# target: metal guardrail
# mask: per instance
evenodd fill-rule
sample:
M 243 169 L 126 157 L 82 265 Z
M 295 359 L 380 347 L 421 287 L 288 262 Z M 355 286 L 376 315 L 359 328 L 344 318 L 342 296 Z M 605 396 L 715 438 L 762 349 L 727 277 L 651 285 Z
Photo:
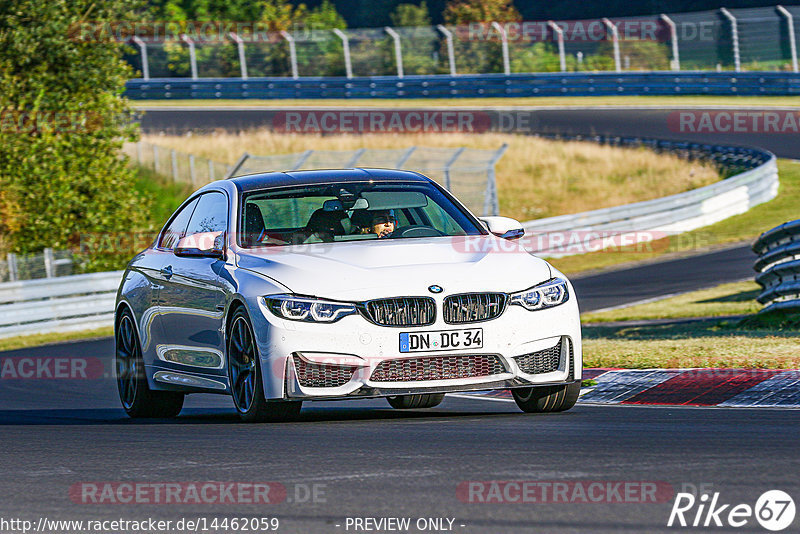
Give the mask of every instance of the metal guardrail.
M 795 220 L 781 225 L 763 233 L 756 241 L 753 246 L 753 251 L 759 256 L 754 265 L 754 270 L 758 273 L 755 278 L 756 282 L 762 286 L 762 291 L 757 298 L 758 302 L 767 306 L 761 311 L 768 311 L 800 308 L 800 220 Z
M 634 243 L 685 232 L 708 225 L 747 211 L 752 207 L 772 199 L 778 194 L 779 180 L 776 157 L 770 152 L 752 148 L 715 146 L 692 143 L 622 138 L 567 136 L 552 135 L 547 137 L 566 139 L 581 139 L 623 146 L 649 146 L 659 151 L 669 151 L 690 159 L 702 158 L 714 161 L 724 169 L 740 171 L 736 175 L 701 188 L 657 199 L 608 208 L 529 221 L 523 224 L 528 238 L 560 232 L 570 232 L 574 235 L 592 233 L 593 249 L 606 248 L 601 244 L 616 236 L 629 236 Z M 552 240 L 535 241 L 549 244 L 534 251 L 543 256 L 566 256 L 568 241 Z M 589 238 L 584 236 L 580 239 L 585 242 Z M 621 240 L 612 240 L 611 245 Z M 579 253 L 579 248 L 571 253 Z
M 122 271 L 85 274 L 38 280 L 2 283 L 0 287 L 0 338 L 19 335 L 93 329 L 112 325 L 116 293 L 121 281 Z
M 354 78 L 337 77 L 281 78 L 208 78 L 202 79 L 170 78 L 136 79 L 127 81 L 125 95 L 132 99 L 239 99 L 248 98 L 271 99 L 296 99 L 415 98 L 574 96 L 649 95 L 728 95 L 775 96 L 800 94 L 800 74 L 788 72 L 637 72 L 616 73 L 599 72 L 590 74 L 582 73 L 565 73 L 450 75 L 374 76 Z

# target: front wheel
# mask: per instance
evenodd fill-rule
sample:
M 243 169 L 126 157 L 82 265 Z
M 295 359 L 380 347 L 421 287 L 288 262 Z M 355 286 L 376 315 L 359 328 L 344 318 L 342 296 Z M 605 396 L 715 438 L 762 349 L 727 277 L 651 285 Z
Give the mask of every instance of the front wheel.
M 407 395 L 387 397 L 389 404 L 396 409 L 412 409 L 431 408 L 437 406 L 443 401 L 445 394 L 418 394 L 414 395 Z
M 533 387 L 512 389 L 511 391 L 514 399 L 519 408 L 527 413 L 537 413 L 558 412 L 568 410 L 574 406 L 580 393 L 581 384 L 580 380 L 567 385 Z
M 120 317 L 115 334 L 116 353 L 115 355 L 118 391 L 122 405 L 128 415 L 133 418 L 167 418 L 176 417 L 181 411 L 184 400 L 184 394 L 178 392 L 164 391 L 154 391 L 149 388 L 145 372 L 141 349 L 132 314 L 129 310 L 125 310 Z
M 229 381 L 234 404 L 241 419 L 246 422 L 286 421 L 296 418 L 300 412 L 302 401 L 267 401 L 265 398 L 259 358 L 252 327 L 244 308 L 238 308 L 231 320 L 227 346 Z

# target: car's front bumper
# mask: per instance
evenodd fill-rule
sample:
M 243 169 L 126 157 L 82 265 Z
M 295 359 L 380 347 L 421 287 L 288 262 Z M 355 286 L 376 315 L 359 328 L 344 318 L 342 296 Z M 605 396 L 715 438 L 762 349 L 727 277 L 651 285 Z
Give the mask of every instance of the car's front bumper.
M 500 317 L 486 322 L 456 325 L 444 324 L 439 317 L 434 325 L 423 327 L 390 327 L 374 325 L 359 315 L 348 316 L 332 324 L 306 323 L 280 319 L 259 303 L 259 313 L 253 316 L 260 353 L 265 396 L 270 399 L 339 399 L 465 391 L 570 383 L 581 378 L 582 354 L 580 323 L 577 302 L 573 299 L 555 308 L 530 312 L 519 306 L 508 306 Z M 438 364 L 435 359 L 451 357 L 493 357 L 502 362 L 502 372 L 477 376 L 442 377 L 431 380 L 374 380 L 375 370 L 383 361 L 425 358 L 427 364 Z M 420 332 L 444 330 L 460 330 L 480 327 L 483 331 L 483 345 L 482 349 L 401 353 L 399 345 L 400 332 Z M 515 358 L 547 351 L 560 344 L 560 356 L 557 368 L 541 373 L 526 373 Z M 341 369 L 354 370 L 348 379 L 325 384 L 308 380 L 308 365 L 318 374 L 330 371 L 341 378 Z

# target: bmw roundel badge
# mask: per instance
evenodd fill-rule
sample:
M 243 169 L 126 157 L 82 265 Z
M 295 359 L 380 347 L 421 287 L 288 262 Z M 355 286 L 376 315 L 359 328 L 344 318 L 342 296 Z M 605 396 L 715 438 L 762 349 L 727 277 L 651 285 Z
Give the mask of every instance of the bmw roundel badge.
M 428 287 L 428 290 L 432 293 L 433 293 L 437 294 L 442 292 L 443 290 L 443 288 L 441 286 L 437 285 L 432 285 Z

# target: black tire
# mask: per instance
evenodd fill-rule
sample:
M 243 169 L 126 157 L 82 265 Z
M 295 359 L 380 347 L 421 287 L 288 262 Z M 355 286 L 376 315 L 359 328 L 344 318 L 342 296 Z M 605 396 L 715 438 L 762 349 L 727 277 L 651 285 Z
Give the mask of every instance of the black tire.
M 295 419 L 300 413 L 302 401 L 266 401 L 264 393 L 260 362 L 252 328 L 248 315 L 243 307 L 239 307 L 231 317 L 227 343 L 228 378 L 235 407 L 242 421 L 252 423 L 285 421 Z
M 117 376 L 117 384 L 121 402 L 128 416 L 132 418 L 169 418 L 176 417 L 181 411 L 184 400 L 184 394 L 179 392 L 163 391 L 154 391 L 150 389 L 147 380 L 138 335 L 133 317 L 130 311 L 125 309 L 119 317 L 115 334 L 115 357 Z
M 389 403 L 394 409 L 416 409 L 431 408 L 437 406 L 443 401 L 445 394 L 420 394 L 386 397 Z
M 512 389 L 512 394 L 516 403 L 520 409 L 527 413 L 536 413 L 559 412 L 568 410 L 574 406 L 580 394 L 581 382 L 577 381 L 567 385 L 551 386 L 544 386 Z

